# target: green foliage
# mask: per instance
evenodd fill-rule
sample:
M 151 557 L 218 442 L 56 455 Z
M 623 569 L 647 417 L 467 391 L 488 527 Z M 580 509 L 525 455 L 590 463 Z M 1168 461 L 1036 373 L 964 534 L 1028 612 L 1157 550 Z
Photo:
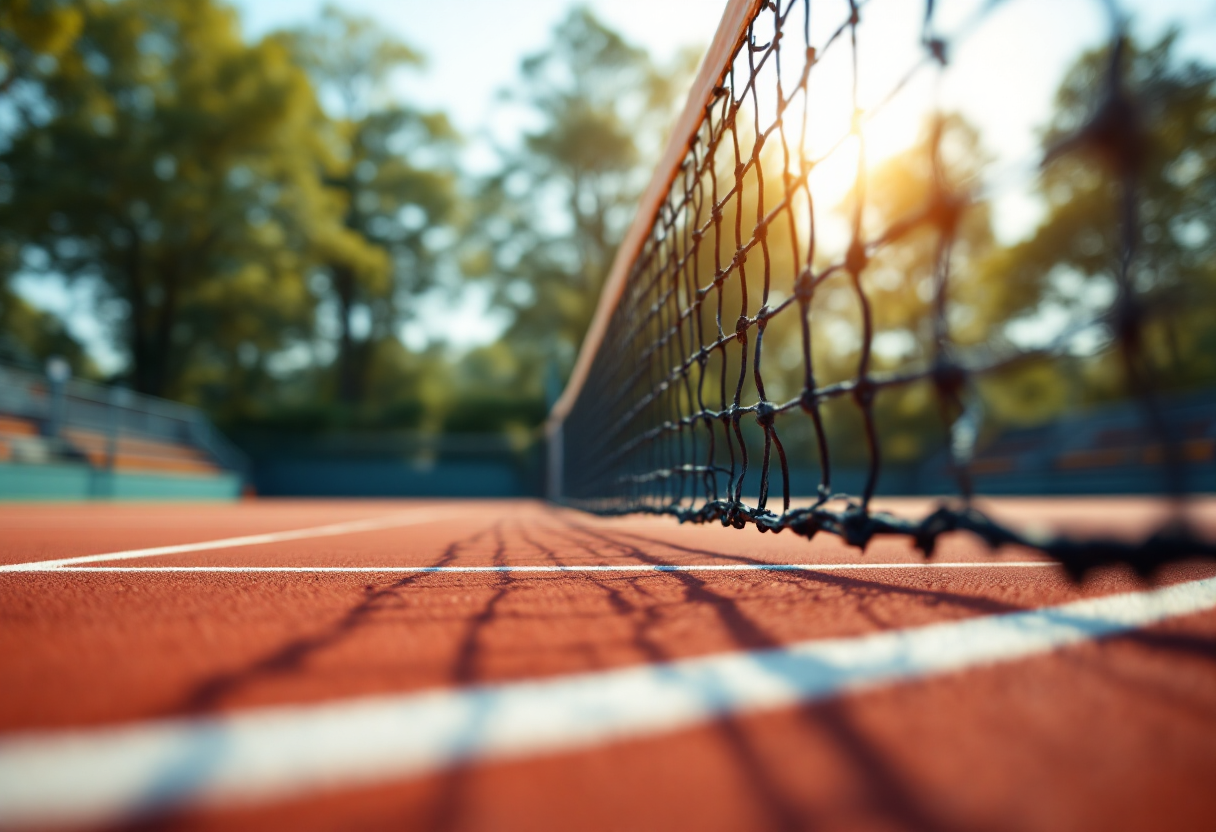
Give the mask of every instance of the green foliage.
M 81 344 L 68 332 L 64 324 L 57 316 L 37 309 L 5 287 L 0 284 L 0 361 L 35 368 L 43 367 L 48 358 L 59 357 L 68 361 L 74 375 L 89 378 L 98 378 L 98 371 Z
M 452 153 L 459 138 L 443 114 L 423 112 L 391 101 L 387 85 L 397 71 L 421 64 L 420 54 L 390 36 L 373 20 L 347 15 L 328 5 L 315 25 L 278 36 L 312 78 L 323 100 L 332 100 L 338 113 L 325 132 L 334 160 L 326 172 L 326 183 L 343 195 L 343 226 L 381 256 L 375 268 L 360 268 L 342 256 L 325 259 L 326 297 L 335 309 L 338 326 L 336 371 L 338 397 L 349 405 L 362 405 L 372 398 L 371 385 L 375 356 L 397 341 L 399 325 L 411 319 L 410 301 L 434 284 L 442 246 L 440 229 L 455 219 L 458 200 L 455 166 Z
M 265 359 L 309 334 L 315 304 L 304 279 L 314 257 L 336 258 L 369 269 L 378 257 L 340 225 L 341 202 L 315 176 L 326 149 L 313 138 L 320 115 L 307 80 L 282 46 L 270 40 L 249 46 L 242 41 L 233 11 L 216 3 L 187 0 L 84 0 L 75 6 L 83 21 L 76 45 L 42 81 L 47 117 L 20 130 L 0 162 L 11 193 L 0 214 L 3 230 L 44 253 L 44 269 L 95 282 L 126 312 L 118 326 L 128 356 L 130 383 L 140 391 L 221 405 L 205 393 L 212 386 L 227 401 L 254 393 L 266 380 Z
M 554 366 L 562 379 L 569 373 L 616 249 L 657 158 L 663 134 L 673 118 L 693 61 L 685 55 L 675 67 L 657 68 L 647 54 L 604 25 L 587 8 L 576 7 L 556 28 L 549 46 L 524 60 L 519 81 L 504 94 L 508 102 L 525 107 L 539 122 L 525 137 L 521 147 L 506 153 L 501 171 L 480 183 L 475 221 L 467 236 L 463 264 L 467 273 L 494 281 L 496 302 L 511 313 L 512 323 L 505 336 L 514 360 L 501 362 L 494 383 L 541 401 L 547 375 Z
M 404 67 L 421 65 L 423 61 L 421 54 L 385 33 L 383 27 L 372 19 L 345 14 L 335 5 L 325 5 L 315 23 L 308 27 L 279 35 L 292 50 L 300 64 L 308 69 L 321 87 L 339 99 L 344 119 L 360 119 L 374 109 L 392 106 L 386 84 L 394 72 Z
M 83 21 L 81 10 L 65 0 L 8 0 L 0 9 L 0 67 L 3 71 L 0 81 L 0 94 L 8 92 L 20 80 L 38 78 L 52 72 L 57 65 L 57 59 L 72 47 L 80 33 Z
M 1134 96 L 1143 133 L 1141 166 L 1132 181 L 1124 183 L 1099 153 L 1082 146 L 1051 154 L 1040 189 L 1048 211 L 1038 228 L 1022 243 L 995 253 L 987 267 L 1000 281 L 989 279 L 991 305 L 1002 310 L 1005 320 L 1031 319 L 1049 307 L 1069 321 L 1084 320 L 1117 296 L 1116 276 L 1123 243 L 1119 214 L 1121 187 L 1135 188 L 1138 229 L 1129 278 L 1146 312 L 1142 344 L 1148 373 L 1161 389 L 1216 383 L 1216 69 L 1176 57 L 1176 34 L 1169 34 L 1150 47 L 1127 46 L 1121 68 L 1125 83 Z M 1110 51 L 1100 50 L 1083 55 L 1065 79 L 1057 95 L 1056 112 L 1043 140 L 1046 148 L 1060 147 L 1090 116 L 1106 82 Z M 1111 399 L 1127 395 L 1126 371 L 1117 350 L 1104 349 L 1114 332 L 1108 327 L 1097 347 L 1074 349 L 1072 376 L 1059 382 L 1072 388 L 1071 401 Z
M 29 362 L 64 354 L 81 374 L 96 372 L 61 322 L 16 297 L 10 280 L 20 272 L 56 273 L 91 284 L 127 362 L 126 381 L 139 390 L 202 404 L 226 425 L 310 431 L 374 428 L 530 434 L 575 358 L 612 260 L 655 162 L 693 66 L 688 55 L 664 68 L 581 7 L 571 11 L 504 94 L 506 105 L 527 111 L 532 128 L 490 177 L 462 179 L 456 159 L 460 138 L 442 113 L 424 112 L 394 98 L 392 80 L 423 65 L 421 55 L 372 21 L 327 7 L 315 24 L 250 43 L 241 37 L 234 12 L 218 0 L 12 0 L 0 6 L 0 98 L 17 121 L 0 146 L 0 322 L 7 352 Z M 1137 180 L 1140 232 L 1131 278 L 1150 309 L 1143 336 L 1152 377 L 1167 388 L 1216 383 L 1216 70 L 1177 58 L 1173 35 L 1126 52 L 1125 78 L 1142 111 L 1145 155 Z M 990 205 L 971 204 L 957 227 L 951 256 L 949 340 L 955 349 L 1023 347 L 1046 319 L 1088 320 L 1113 298 L 1119 247 L 1117 181 L 1099 159 L 1077 148 L 1052 155 L 1041 180 L 1044 219 L 1023 241 L 1003 248 L 993 236 Z M 874 374 L 931 364 L 938 348 L 932 310 L 939 237 L 932 225 L 918 225 L 878 251 L 861 276 L 874 311 Z M 1019 363 L 976 385 L 990 429 L 1045 421 L 1073 404 L 1123 395 L 1124 373 L 1107 328 L 1054 359 Z M 963 191 L 984 180 L 984 137 L 956 115 L 927 127 L 911 149 L 871 171 L 862 221 L 866 238 L 923 212 L 935 186 L 931 152 L 937 146 L 946 183 Z M 401 329 L 417 322 L 417 297 L 459 274 L 493 287 L 493 302 L 511 321 L 502 340 L 455 359 L 438 349 L 413 353 L 400 340 Z M 809 329 L 817 387 L 858 375 L 862 320 L 849 275 L 841 269 L 814 290 Z M 944 434 L 937 396 L 928 383 L 881 392 L 874 405 L 889 460 L 914 460 L 940 444 Z M 697 286 L 712 284 L 715 254 L 730 262 L 737 219 L 745 232 L 772 206 L 791 163 L 774 141 L 716 221 L 721 230 L 692 268 Z M 841 256 L 824 232 L 813 252 L 803 231 L 780 222 L 746 265 L 750 288 L 773 274 L 769 307 L 793 295 L 792 277 L 809 261 L 818 271 Z M 761 368 L 770 401 L 789 401 L 807 384 L 800 319 L 789 309 L 766 327 Z M 1083 55 L 1061 86 L 1043 148 L 1056 147 L 1088 120 L 1106 80 L 1107 52 Z M 757 313 L 765 298 L 731 280 L 708 297 L 694 323 L 706 334 Z M 857 406 L 844 397 L 823 411 L 844 463 L 865 461 Z M 737 358 L 712 355 L 707 377 L 738 376 Z M 797 465 L 816 458 L 809 435 L 786 440 Z M 745 157 L 751 114 L 737 117 Z M 719 180 L 733 182 L 733 159 L 724 157 Z M 793 213 L 802 222 L 811 206 L 798 203 Z M 824 209 L 850 217 L 848 203 Z M 711 222 L 707 203 L 696 224 Z

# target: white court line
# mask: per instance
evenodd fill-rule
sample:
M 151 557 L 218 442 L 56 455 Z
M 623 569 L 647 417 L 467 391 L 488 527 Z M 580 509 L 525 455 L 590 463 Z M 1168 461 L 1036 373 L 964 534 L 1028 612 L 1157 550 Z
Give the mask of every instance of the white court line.
M 630 572 L 731 572 L 764 571 L 812 572 L 897 569 L 940 569 L 1059 567 L 1055 561 L 986 561 L 980 562 L 841 563 L 815 564 L 796 564 L 780 563 L 652 565 L 647 564 L 593 565 L 421 566 L 350 567 L 306 566 L 217 566 L 101 567 L 83 566 L 48 569 L 39 568 L 8 571 L 22 571 L 82 573 L 370 573 L 442 574 L 457 573 L 569 573 Z
M 0 825 L 120 821 L 153 811 L 201 805 L 251 804 L 424 775 L 461 763 L 585 749 L 613 741 L 657 735 L 695 726 L 725 715 L 753 713 L 1032 656 L 1186 615 L 1216 609 L 1216 577 L 1158 589 L 1089 599 L 1041 609 L 844 638 L 802 642 L 775 649 L 740 652 L 547 679 L 301 705 L 267 707 L 214 716 L 156 720 L 134 725 L 0 736 Z
M 199 542 L 24 563 L 0 565 L 0 572 L 49 571 L 75 565 L 240 547 L 287 541 L 325 537 L 407 526 L 447 519 L 453 513 L 423 509 L 417 509 L 380 517 L 350 521 L 292 530 L 251 535 Z

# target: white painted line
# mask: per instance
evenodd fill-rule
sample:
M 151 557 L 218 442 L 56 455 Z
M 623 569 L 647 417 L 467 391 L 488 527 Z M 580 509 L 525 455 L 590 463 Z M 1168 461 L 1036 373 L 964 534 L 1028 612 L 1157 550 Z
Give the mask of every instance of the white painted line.
M 428 774 L 461 763 L 585 749 L 609 742 L 660 734 L 701 724 L 728 714 L 746 714 L 1037 655 L 1185 615 L 1216 609 L 1216 577 L 1158 589 L 1084 600 L 1047 608 L 844 638 L 803 642 L 776 649 L 741 652 L 540 680 L 303 705 L 262 708 L 215 716 L 158 720 L 129 726 L 17 734 L 0 738 L 0 825 L 66 822 L 120 822 L 148 812 L 199 805 L 249 804 Z
M 199 542 L 24 563 L 0 565 L 0 572 L 50 571 L 73 565 L 142 558 L 289 541 L 342 535 L 407 526 L 447 519 L 452 513 L 425 509 L 418 509 L 385 516 L 285 531 L 251 535 Z
M 779 571 L 786 572 L 809 572 L 908 569 L 1037 568 L 1059 566 L 1055 561 L 985 561 L 979 562 L 842 563 L 814 564 L 796 564 L 780 563 L 652 565 L 647 564 L 592 565 L 420 566 L 349 567 L 309 566 L 163 566 L 155 567 L 117 566 L 73 566 L 50 569 L 38 568 L 8 570 L 65 573 L 236 573 L 395 573 L 418 574 L 510 573 L 717 572 Z

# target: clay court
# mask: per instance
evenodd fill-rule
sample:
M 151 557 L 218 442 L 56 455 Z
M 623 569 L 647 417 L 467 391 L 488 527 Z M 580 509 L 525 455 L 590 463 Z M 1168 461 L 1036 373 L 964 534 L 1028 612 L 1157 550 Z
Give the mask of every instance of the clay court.
M 1094 574 L 1078 585 L 1032 550 L 990 552 L 962 532 L 945 538 L 928 564 L 900 538 L 879 538 L 863 553 L 824 533 L 812 539 L 645 518 L 604 519 L 534 501 L 246 502 L 233 505 L 9 505 L 0 510 L 1 550 L 0 826 L 110 828 L 148 823 L 161 828 L 624 829 L 1211 829 L 1216 802 L 1216 565 L 1200 561 L 1172 565 L 1148 583 L 1118 569 Z M 1158 523 L 1163 509 L 1141 498 L 987 501 L 998 519 L 1050 529 L 1135 536 Z M 1195 502 L 1191 520 L 1208 535 L 1216 531 L 1216 501 Z M 916 514 L 931 501 L 903 499 L 878 506 Z
M 121 1 L 11 4 L 0 16 L 0 566 L 0 830 L 871 830 L 1045 832 L 1216 829 L 1216 214 L 1216 32 L 1197 3 L 1039 3 L 732 0 L 706 4 L 580 3 L 550 22 L 540 4 L 345 4 Z M 467 76 L 397 85 L 433 54 L 493 81 L 481 125 L 461 125 L 453 105 L 476 100 Z M 599 12 L 664 41 L 653 58 Z M 498 46 L 520 72 L 501 74 Z

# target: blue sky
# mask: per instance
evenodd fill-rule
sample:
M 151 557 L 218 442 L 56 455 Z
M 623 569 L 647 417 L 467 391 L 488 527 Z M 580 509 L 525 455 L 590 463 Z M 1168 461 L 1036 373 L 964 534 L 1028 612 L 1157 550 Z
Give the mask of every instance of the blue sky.
M 401 89 L 418 103 L 444 108 L 467 133 L 481 128 L 495 92 L 514 78 L 521 58 L 545 46 L 554 27 L 572 6 L 570 0 L 461 0 L 457 2 L 434 2 L 430 0 L 343 0 L 335 5 L 348 12 L 374 18 L 429 58 L 425 73 L 403 79 Z M 681 46 L 706 44 L 711 40 L 722 9 L 718 0 L 600 0 L 585 3 L 604 21 L 661 59 L 671 57 Z M 245 31 L 255 37 L 279 27 L 308 23 L 325 4 L 324 0 L 240 0 L 234 4 L 240 10 Z

